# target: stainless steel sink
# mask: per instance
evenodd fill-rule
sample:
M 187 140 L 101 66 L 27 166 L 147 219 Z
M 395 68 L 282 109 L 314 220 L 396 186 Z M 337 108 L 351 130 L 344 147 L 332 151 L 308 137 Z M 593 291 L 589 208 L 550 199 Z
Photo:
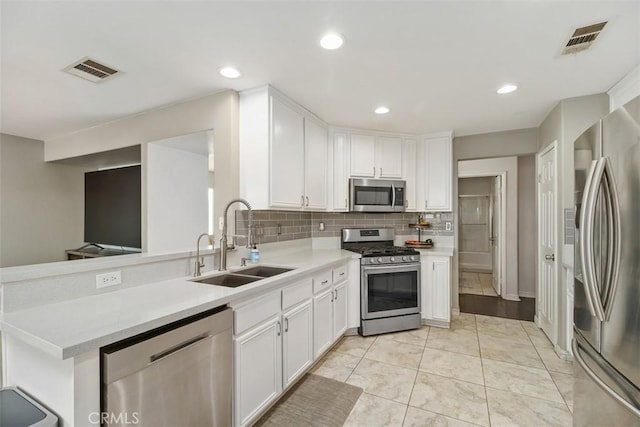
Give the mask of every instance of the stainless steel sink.
M 236 271 L 235 273 L 238 274 L 253 276 L 257 276 L 263 278 L 271 277 L 291 271 L 293 269 L 276 267 L 264 266 L 258 266 Z
M 229 287 L 233 288 L 257 281 L 262 279 L 262 277 L 243 275 L 237 274 L 222 274 L 224 275 L 219 275 L 196 280 L 192 280 L 195 282 L 207 284 L 214 285 Z

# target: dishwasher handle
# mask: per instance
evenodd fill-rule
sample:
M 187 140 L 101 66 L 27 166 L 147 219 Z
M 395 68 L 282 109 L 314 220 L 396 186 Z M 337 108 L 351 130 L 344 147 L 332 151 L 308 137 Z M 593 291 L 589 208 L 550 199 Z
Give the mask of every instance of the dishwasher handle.
M 209 334 L 207 335 L 199 336 L 172 347 L 168 349 L 155 354 L 151 355 L 149 359 L 149 363 L 154 363 L 171 355 L 183 349 L 193 346 L 201 341 L 213 336 Z

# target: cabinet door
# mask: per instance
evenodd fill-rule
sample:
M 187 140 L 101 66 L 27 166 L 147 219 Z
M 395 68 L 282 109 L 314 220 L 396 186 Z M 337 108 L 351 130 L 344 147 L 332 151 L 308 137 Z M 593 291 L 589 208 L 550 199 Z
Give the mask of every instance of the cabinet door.
M 377 167 L 377 176 L 380 178 L 402 178 L 402 142 L 400 137 L 378 137 L 376 148 L 375 166 Z
M 333 337 L 333 341 L 343 334 L 347 328 L 347 281 L 339 284 L 334 287 L 333 316 L 333 326 L 334 330 Z
M 423 162 L 425 169 L 425 211 L 451 211 L 452 153 L 451 137 L 425 138 L 425 152 L 426 158 Z
M 440 321 L 449 322 L 450 318 L 450 265 L 449 258 L 433 258 L 430 265 L 432 266 L 431 275 L 433 311 L 433 318 Z
M 331 288 L 326 291 L 314 297 L 314 310 L 313 314 L 314 320 L 314 358 L 316 358 L 326 350 L 329 348 L 333 341 L 333 295 L 333 288 Z
M 248 331 L 234 340 L 235 350 L 234 378 L 235 382 L 235 405 L 234 409 L 236 425 L 247 425 L 255 415 L 268 405 L 278 396 L 282 389 L 282 327 L 279 316 Z
M 347 135 L 344 133 L 334 134 L 333 140 L 334 150 L 333 192 L 333 210 L 338 211 L 348 211 L 348 175 L 347 166 L 348 152 Z
M 313 360 L 313 327 L 312 304 L 310 298 L 308 301 L 283 314 L 283 387 L 285 387 L 298 377 L 306 368 L 310 366 Z
M 275 97 L 271 96 L 270 151 L 270 203 L 272 207 L 302 208 L 304 193 L 304 117 L 284 102 Z
M 416 173 L 417 153 L 417 144 L 416 140 L 406 139 L 403 142 L 403 165 L 402 170 L 403 174 L 403 178 L 406 182 L 406 187 L 405 191 L 406 199 L 406 211 L 416 211 L 417 197 L 417 177 Z
M 372 178 L 376 176 L 375 163 L 375 136 L 366 135 L 352 134 L 350 136 L 350 176 L 355 177 L 367 177 Z
M 305 118 L 305 208 L 314 209 L 327 209 L 327 160 L 328 151 L 327 147 L 328 141 L 327 128 L 312 119 Z

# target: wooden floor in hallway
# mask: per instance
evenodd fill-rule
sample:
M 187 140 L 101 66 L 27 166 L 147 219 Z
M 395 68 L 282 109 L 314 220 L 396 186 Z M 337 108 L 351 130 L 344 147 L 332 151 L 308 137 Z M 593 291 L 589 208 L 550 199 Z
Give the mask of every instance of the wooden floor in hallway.
M 467 294 L 461 293 L 459 297 L 460 307 L 460 312 L 465 313 L 478 314 L 482 315 L 512 319 L 530 321 L 534 321 L 535 309 L 535 298 L 530 298 L 520 297 L 521 301 L 509 301 L 497 296 L 490 296 Z

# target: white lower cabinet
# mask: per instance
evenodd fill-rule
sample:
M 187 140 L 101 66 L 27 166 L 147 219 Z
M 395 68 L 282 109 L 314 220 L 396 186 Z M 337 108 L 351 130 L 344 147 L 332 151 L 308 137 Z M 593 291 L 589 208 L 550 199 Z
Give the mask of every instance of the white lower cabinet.
M 328 349 L 347 329 L 347 302 L 348 264 L 332 269 L 327 269 L 307 278 L 234 307 L 234 426 L 245 426 L 254 423 L 284 390 L 306 372 L 319 355 Z
M 314 359 L 313 348 L 313 325 L 312 306 L 311 299 L 286 312 L 282 315 L 283 321 L 283 387 L 287 387 L 290 383 L 299 377 L 312 363 Z
M 334 269 L 330 278 L 331 287 L 323 284 L 328 280 L 326 274 L 321 274 L 314 277 L 314 289 L 316 293 L 314 296 L 314 357 L 317 358 L 323 354 L 347 329 L 347 311 L 348 305 L 347 303 L 348 265 L 346 265 Z
M 313 301 L 314 311 L 314 358 L 319 356 L 333 343 L 333 308 L 334 296 L 333 289 L 330 287 L 329 289 L 315 296 Z
M 282 389 L 282 342 L 280 316 L 265 322 L 234 339 L 235 345 L 235 397 L 234 401 L 235 407 L 235 425 L 247 425 L 255 415 L 272 402 L 280 393 Z
M 421 317 L 430 325 L 448 327 L 450 324 L 450 314 L 451 308 L 450 296 L 451 292 L 450 257 L 442 256 L 426 256 L 422 253 L 421 258 L 421 286 L 422 294 L 421 298 L 422 312 Z

